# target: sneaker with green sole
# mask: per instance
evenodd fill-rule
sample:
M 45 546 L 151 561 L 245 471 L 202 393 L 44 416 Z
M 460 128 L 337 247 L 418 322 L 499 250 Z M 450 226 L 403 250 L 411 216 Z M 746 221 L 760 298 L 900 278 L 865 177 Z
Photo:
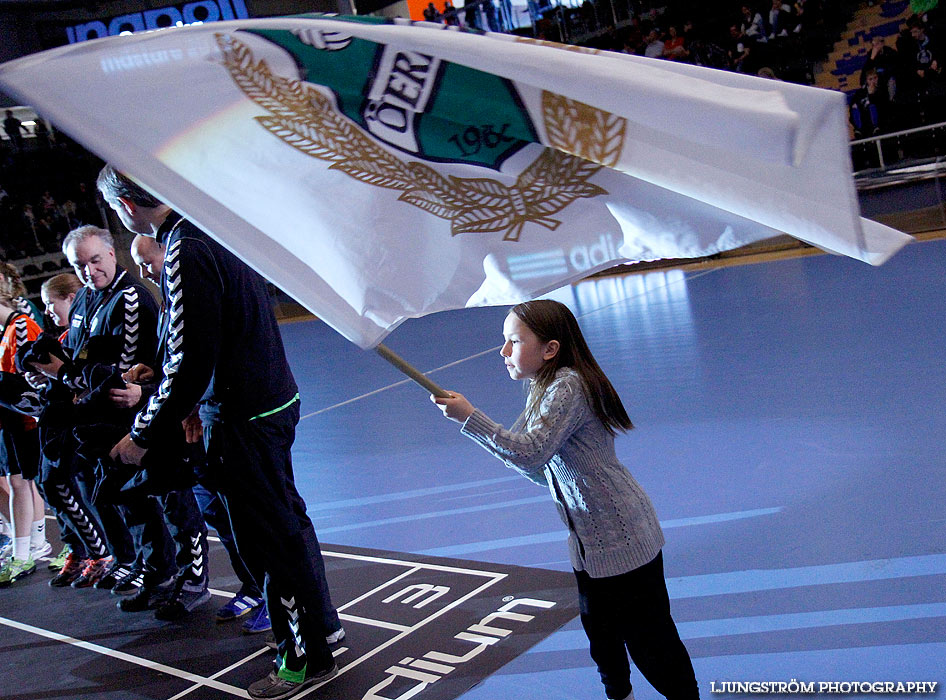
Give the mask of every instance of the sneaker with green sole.
M 65 544 L 57 555 L 48 562 L 48 569 L 55 571 L 60 571 L 63 567 L 69 554 L 72 552 L 71 545 Z
M 37 570 L 34 562 L 30 557 L 25 560 L 11 558 L 0 569 L 0 588 L 7 587 L 13 583 L 32 574 Z
M 311 686 L 332 679 L 338 672 L 338 666 L 333 662 L 330 668 L 311 674 L 305 673 L 302 681 L 294 681 L 283 678 L 274 671 L 270 672 L 267 676 L 251 684 L 248 689 L 249 697 L 255 700 L 282 700 L 295 696 Z

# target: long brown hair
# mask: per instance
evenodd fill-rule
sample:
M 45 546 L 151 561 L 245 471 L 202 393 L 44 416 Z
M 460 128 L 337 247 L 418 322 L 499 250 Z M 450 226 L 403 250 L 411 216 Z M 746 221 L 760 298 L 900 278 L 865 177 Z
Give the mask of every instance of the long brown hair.
M 572 367 L 581 379 L 593 410 L 609 432 L 626 431 L 634 428 L 619 396 L 591 353 L 575 318 L 567 306 L 556 301 L 540 299 L 526 302 L 514 306 L 509 313 L 515 314 L 544 344 L 554 339 L 559 342 L 559 351 L 541 367 L 532 381 L 527 402 L 527 414 L 538 417 L 541 400 L 560 367 Z
M 12 303 L 13 299 L 22 296 L 26 291 L 25 287 L 21 279 L 20 274 L 16 267 L 9 263 L 5 262 L 0 262 L 0 300 L 8 305 Z

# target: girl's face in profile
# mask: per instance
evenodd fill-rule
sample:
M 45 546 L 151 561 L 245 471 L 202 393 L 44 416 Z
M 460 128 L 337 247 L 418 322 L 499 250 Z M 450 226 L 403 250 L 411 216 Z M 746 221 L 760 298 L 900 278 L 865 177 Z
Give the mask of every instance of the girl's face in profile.
M 74 297 L 73 293 L 64 298 L 51 298 L 45 291 L 41 291 L 41 297 L 47 314 L 56 326 L 65 327 L 68 323 L 68 314 L 71 303 Z
M 515 314 L 511 313 L 506 316 L 503 328 L 503 334 L 505 342 L 500 351 L 505 360 L 505 364 L 511 378 L 515 380 L 532 379 L 545 363 L 549 359 L 556 354 L 548 348 L 553 341 L 543 343 Z

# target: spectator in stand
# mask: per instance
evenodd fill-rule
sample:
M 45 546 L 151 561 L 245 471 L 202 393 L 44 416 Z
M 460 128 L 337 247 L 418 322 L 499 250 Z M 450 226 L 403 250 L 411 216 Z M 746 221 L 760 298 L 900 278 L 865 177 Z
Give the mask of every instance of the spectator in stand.
M 687 52 L 684 37 L 678 33 L 678 28 L 674 25 L 668 26 L 668 34 L 663 43 L 663 48 L 662 57 L 669 60 L 680 61 L 685 60 L 687 56 Z
M 9 138 L 15 151 L 21 151 L 23 146 L 22 136 L 22 132 L 29 133 L 28 129 L 14 116 L 11 110 L 6 110 L 3 124 L 4 130 Z
M 45 149 L 50 148 L 50 131 L 44 119 L 40 117 L 37 117 L 34 129 L 34 133 L 40 146 Z
M 471 4 L 466 4 L 464 10 L 464 18 L 466 27 L 473 29 L 479 29 L 478 12 L 478 5 L 474 3 Z
M 425 20 L 430 22 L 439 23 L 442 21 L 443 16 L 435 6 L 433 2 L 429 2 L 427 8 L 424 9 L 423 14 Z
M 850 121 L 854 129 L 854 139 L 868 138 L 895 130 L 894 121 L 894 113 L 888 93 L 881 84 L 878 73 L 874 68 L 867 71 L 865 84 L 850 97 Z M 858 144 L 852 147 L 852 158 L 855 170 L 880 166 L 875 142 L 866 144 Z M 896 158 L 892 144 L 882 143 L 885 163 Z
M 747 37 L 738 25 L 730 25 L 730 45 L 728 51 L 731 67 L 733 71 L 753 75 L 764 63 L 766 43 L 764 41 L 758 42 Z
M 646 57 L 657 58 L 662 57 L 664 49 L 664 43 L 661 37 L 660 31 L 657 27 L 653 27 L 648 33 L 645 38 L 644 55 Z
M 780 0 L 772 0 L 771 6 L 765 18 L 765 32 L 769 41 L 784 38 L 794 31 L 796 24 L 792 14 L 791 7 Z
M 501 31 L 501 25 L 497 10 L 493 0 L 486 0 L 482 3 L 482 7 L 485 14 L 488 31 L 497 32 Z
M 644 37 L 642 30 L 639 16 L 636 15 L 631 18 L 630 23 L 624 30 L 624 37 L 622 43 L 622 52 L 633 55 L 642 53 Z
M 907 22 L 911 37 L 916 44 L 909 72 L 915 80 L 915 91 L 916 99 L 920 104 L 920 123 L 933 123 L 940 120 L 943 112 L 944 90 L 939 49 L 927 33 L 925 24 L 921 18 L 914 15 Z
M 445 0 L 444 7 L 444 20 L 447 25 L 452 26 L 460 26 L 459 16 L 456 9 L 450 1 L 451 0 Z
M 939 63 L 939 52 L 938 48 L 927 34 L 926 26 L 921 18 L 914 16 L 907 21 L 911 36 L 915 43 L 916 51 L 913 64 L 913 68 L 921 83 L 927 86 L 940 74 L 942 69 Z
M 47 214 L 58 206 L 50 191 L 45 189 L 40 201 L 44 214 Z
M 62 204 L 61 211 L 62 215 L 66 224 L 67 230 L 78 227 L 79 223 L 76 217 L 77 206 L 74 200 L 68 199 Z
M 870 68 L 867 72 L 864 86 L 855 92 L 850 99 L 850 121 L 854 128 L 854 134 L 856 139 L 871 137 L 885 132 L 890 131 L 891 117 L 890 99 L 887 92 L 881 85 L 877 69 Z
M 796 33 L 805 36 L 810 36 L 814 34 L 822 20 L 822 9 L 820 0 L 795 0 L 793 7 L 793 12 L 796 18 Z
M 740 26 L 740 31 L 743 38 L 743 42 L 762 42 L 766 41 L 766 34 L 764 21 L 761 13 L 755 11 L 748 5 L 742 5 L 741 9 L 742 19 Z
M 869 39 L 871 46 L 860 75 L 860 83 L 862 87 L 866 84 L 868 72 L 872 70 L 877 74 L 880 86 L 887 93 L 890 100 L 894 100 L 896 95 L 897 83 L 898 56 L 896 50 L 886 45 L 884 37 L 875 33 Z

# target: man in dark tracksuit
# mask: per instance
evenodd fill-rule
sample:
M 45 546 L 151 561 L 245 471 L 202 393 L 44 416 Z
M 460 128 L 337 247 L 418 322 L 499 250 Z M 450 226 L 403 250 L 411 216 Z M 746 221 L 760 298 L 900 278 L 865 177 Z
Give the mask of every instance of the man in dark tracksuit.
M 146 408 L 137 416 L 132 432 L 116 445 L 111 454 L 125 463 L 139 463 L 149 447 L 180 425 L 199 401 L 209 468 L 221 474 L 220 484 L 230 513 L 238 550 L 250 566 L 259 561 L 265 573 L 264 587 L 278 652 L 276 669 L 249 687 L 251 698 L 287 698 L 338 673 L 326 637 L 340 629 L 337 614 L 331 604 L 318 540 L 302 499 L 294 486 L 290 451 L 299 417 L 299 399 L 264 280 L 219 244 L 108 165 L 99 175 L 98 188 L 129 230 L 155 238 L 166 247 L 163 289 L 170 319 L 163 381 Z
M 227 551 L 233 571 L 241 582 L 241 590 L 216 613 L 217 620 L 222 622 L 249 616 L 242 626 L 243 633 L 253 634 L 267 631 L 271 629 L 261 590 L 264 574 L 258 567 L 251 572 L 237 551 L 232 532 L 230 517 L 213 476 L 208 473 L 199 418 L 195 412 L 186 420 L 186 442 L 195 449 L 191 454 L 195 483 L 192 490 L 202 520 L 200 525 L 205 543 L 207 527 L 212 527 Z M 141 277 L 162 289 L 165 248 L 154 239 L 138 234 L 131 245 L 131 255 L 138 266 Z M 123 404 L 141 408 L 155 391 L 161 378 L 153 373 L 145 393 L 130 384 L 123 390 L 112 390 L 113 399 L 129 401 Z M 154 367 L 160 372 L 165 351 L 169 319 L 166 308 L 162 308 L 158 329 L 159 347 Z M 193 596 L 179 596 L 178 609 L 192 609 L 194 603 Z
M 149 465 L 148 476 L 145 482 L 159 503 L 171 535 L 177 544 L 177 570 L 173 591 L 156 607 L 155 618 L 162 620 L 180 619 L 210 599 L 207 548 L 207 529 L 192 488 L 195 468 L 202 460 L 202 446 L 188 444 L 182 425 L 173 439 L 162 442 L 162 453 L 156 464 Z M 156 338 L 158 345 L 154 358 L 147 366 L 137 365 L 122 377 L 127 380 L 123 389 L 113 388 L 110 392 L 111 399 L 117 406 L 132 408 L 136 412 L 145 406 L 162 378 L 153 371 L 155 367 L 160 368 L 166 351 L 167 328 L 169 321 L 167 307 L 163 306 L 159 318 Z M 151 270 L 141 269 L 142 276 L 160 286 L 160 275 L 156 280 Z M 135 243 L 132 244 L 132 257 L 135 258 Z M 135 381 L 129 381 L 133 374 Z
M 70 472 L 78 474 L 80 484 L 90 481 L 91 466 L 76 456 L 71 422 L 80 412 L 73 410 L 71 398 L 87 391 L 80 368 L 93 362 L 125 368 L 155 350 L 150 332 L 140 333 L 140 329 L 153 328 L 156 321 L 156 305 L 145 289 L 116 264 L 111 236 L 108 231 L 94 227 L 81 227 L 68 235 L 64 241 L 63 250 L 83 284 L 70 308 L 70 324 L 63 345 L 74 366 L 54 365 L 43 369 L 67 390 L 67 397 L 56 410 L 47 412 L 46 416 L 59 415 L 62 419 L 59 425 L 49 425 L 50 434 L 59 432 L 59 464 L 43 472 L 55 480 Z M 112 556 L 111 567 L 135 560 L 135 548 L 126 522 L 129 518 L 147 520 L 147 515 L 136 508 L 124 509 L 112 503 L 87 503 L 101 525 Z M 77 587 L 88 585 L 108 575 L 105 566 L 88 571 L 72 584 Z M 124 420 L 106 408 L 105 414 L 85 415 L 83 422 L 105 423 Z M 46 392 L 52 404 L 59 390 Z M 48 498 L 61 490 L 57 488 L 46 488 Z
M 111 366 L 122 373 L 141 361 L 153 361 L 156 345 L 157 307 L 153 298 L 141 283 L 115 263 L 113 242 L 108 231 L 92 226 L 85 226 L 73 231 L 64 239 L 63 250 L 84 285 L 70 307 L 70 325 L 63 344 L 74 364 L 57 372 L 57 378 L 81 398 L 89 389 L 82 368 L 94 365 Z M 174 570 L 174 545 L 165 526 L 160 504 L 143 494 L 124 499 L 122 505 L 107 501 L 95 504 L 114 555 L 109 571 L 98 572 L 98 578 L 115 585 L 118 571 L 133 568 L 135 560 L 141 575 L 142 589 L 131 585 L 115 589 L 120 593 L 135 593 L 132 597 L 120 602 L 118 607 L 130 611 L 148 607 L 148 592 L 169 580 Z M 83 424 L 95 423 L 122 427 L 130 423 L 133 413 L 119 409 L 104 399 L 91 402 L 75 415 Z
M 157 349 L 157 307 L 152 296 L 134 277 L 105 257 L 113 248 L 108 231 L 94 227 L 83 227 L 67 235 L 63 247 L 85 286 L 70 306 L 70 328 L 64 344 L 74 359 L 74 368 L 61 370 L 58 375 L 62 382 L 79 394 L 93 388 L 85 385 L 89 373 L 81 370 L 94 365 L 107 366 L 123 373 L 141 363 L 153 364 Z M 171 583 L 184 584 L 182 577 L 172 578 L 179 573 L 198 589 L 195 605 L 208 599 L 206 569 L 206 531 L 192 493 L 187 489 L 153 497 L 142 492 L 121 495 L 121 511 L 136 546 L 130 558 L 116 558 L 115 564 L 126 570 L 130 560 L 141 573 L 141 588 L 119 585 L 114 591 L 134 594 L 117 604 L 125 612 L 137 612 L 157 607 L 156 618 L 175 619 L 190 611 L 170 600 L 179 590 Z M 119 436 L 132 422 L 135 411 L 115 403 L 104 393 L 95 403 L 95 422 L 119 427 Z M 162 454 L 177 454 L 167 448 Z M 85 414 L 82 422 L 93 422 Z M 183 446 L 183 431 L 178 442 Z M 105 502 L 104 509 L 115 506 Z

